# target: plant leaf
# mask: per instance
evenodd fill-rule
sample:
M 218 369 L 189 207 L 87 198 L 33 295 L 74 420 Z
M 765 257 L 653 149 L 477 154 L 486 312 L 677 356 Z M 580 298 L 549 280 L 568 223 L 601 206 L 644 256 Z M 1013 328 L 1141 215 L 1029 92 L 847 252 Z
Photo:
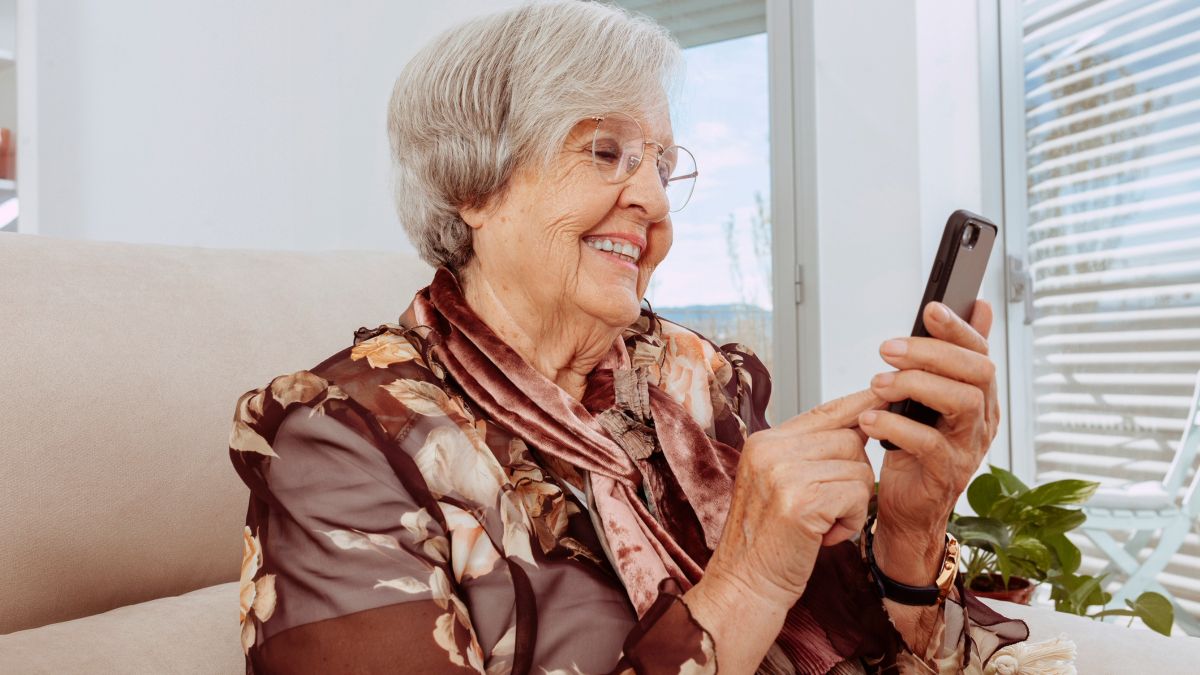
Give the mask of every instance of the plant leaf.
M 967 490 L 968 503 L 978 516 L 985 517 L 991 516 L 991 510 L 1001 492 L 1000 481 L 992 474 L 981 474 L 973 480 Z
M 1074 605 L 1082 610 L 1091 605 L 1104 605 L 1105 601 L 1104 597 L 1106 594 L 1101 587 L 1106 575 L 1102 575 L 1098 577 L 1092 577 L 1085 575 L 1081 575 L 1082 582 L 1071 593 L 1071 601 Z
M 966 545 L 992 551 L 998 548 L 1005 548 L 1010 545 L 1009 535 L 1006 527 L 999 521 L 991 518 L 977 517 L 957 517 L 950 527 L 952 533 L 959 541 Z
M 1044 535 L 1065 533 L 1078 527 L 1086 521 L 1086 515 L 1082 510 L 1061 508 L 1056 506 L 1042 506 L 1036 508 L 1036 514 L 1035 519 L 1038 531 Z
M 1057 559 L 1057 568 L 1063 572 L 1071 574 L 1077 571 L 1081 563 L 1081 553 L 1078 547 L 1062 533 L 1056 533 L 1041 536 L 1042 542 L 1052 551 Z
M 1017 535 L 1007 552 L 1014 562 L 1021 567 L 1020 572 L 1024 575 L 1037 580 L 1044 580 L 1053 564 L 1053 557 L 1050 550 L 1040 541 L 1031 535 Z
M 1019 496 L 1021 503 L 1031 506 L 1037 506 L 1067 504 L 1079 504 L 1085 502 L 1092 497 L 1099 485 L 1097 482 L 1074 479 L 1064 479 L 1040 485 Z
M 1014 497 L 1008 496 L 1001 496 L 996 500 L 991 509 L 989 516 L 1005 523 L 1014 524 L 1023 524 L 1025 519 L 1025 512 L 1030 509 Z
M 1012 566 L 1006 551 L 1002 548 L 996 548 L 994 552 L 996 556 L 998 570 L 1001 575 L 1005 588 L 1008 587 Z
M 1067 606 L 1069 597 L 1069 591 L 1064 580 L 1065 577 L 1071 575 L 1050 575 L 1047 580 L 1051 588 L 1050 598 L 1055 602 L 1055 607 L 1056 611 L 1068 613 L 1072 613 L 1071 608 Z
M 1126 603 L 1141 620 L 1150 628 L 1161 634 L 1170 636 L 1174 619 L 1174 609 L 1170 602 L 1162 595 L 1153 591 L 1142 592 L 1135 601 L 1126 600 Z
M 1005 495 L 1012 496 L 1017 496 L 1030 490 L 1023 482 L 1012 473 L 1000 467 L 989 465 L 991 474 L 996 476 Z
M 1055 601 L 1055 607 L 1056 611 L 1078 615 L 1082 615 L 1081 609 L 1071 603 L 1071 592 L 1083 581 L 1076 575 L 1069 573 L 1065 574 L 1051 574 L 1047 580 L 1051 587 L 1051 599 Z
M 1091 619 L 1100 619 L 1111 616 L 1125 616 L 1134 617 L 1138 615 L 1135 611 L 1128 609 L 1110 609 L 1101 611 L 1095 614 L 1089 615 Z

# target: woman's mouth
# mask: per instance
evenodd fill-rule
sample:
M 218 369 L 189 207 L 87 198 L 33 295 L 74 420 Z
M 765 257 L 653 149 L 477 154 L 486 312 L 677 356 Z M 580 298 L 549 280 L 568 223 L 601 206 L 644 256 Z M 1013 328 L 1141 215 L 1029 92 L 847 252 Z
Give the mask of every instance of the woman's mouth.
M 584 243 L 600 252 L 605 253 L 615 258 L 635 265 L 640 258 L 642 251 L 640 247 L 620 239 L 611 239 L 600 236 L 584 238 Z

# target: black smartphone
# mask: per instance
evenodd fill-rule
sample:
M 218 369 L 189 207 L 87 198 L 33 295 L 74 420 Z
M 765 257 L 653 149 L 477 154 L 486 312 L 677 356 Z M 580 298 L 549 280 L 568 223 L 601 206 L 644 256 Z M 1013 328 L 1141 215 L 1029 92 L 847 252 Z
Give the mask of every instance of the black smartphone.
M 922 317 L 927 303 L 937 301 L 946 305 L 959 316 L 968 321 L 979 293 L 993 245 L 998 233 L 998 227 L 987 219 L 965 210 L 957 210 L 948 218 L 911 334 L 916 337 L 929 337 Z M 938 412 L 912 399 L 890 404 L 889 410 L 930 426 L 937 423 L 939 416 Z M 881 443 L 887 450 L 896 450 L 897 446 L 886 440 Z

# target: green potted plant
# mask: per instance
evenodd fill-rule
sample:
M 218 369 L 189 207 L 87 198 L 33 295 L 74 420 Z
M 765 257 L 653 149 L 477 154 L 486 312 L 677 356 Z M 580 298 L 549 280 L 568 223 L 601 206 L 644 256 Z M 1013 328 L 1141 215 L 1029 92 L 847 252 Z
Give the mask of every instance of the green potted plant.
M 1103 591 L 1104 576 L 1077 575 L 1082 556 L 1078 548 L 1065 534 L 1085 523 L 1086 516 L 1081 509 L 1069 507 L 1086 502 L 1094 493 L 1099 483 L 1073 479 L 1058 480 L 1031 488 L 1009 471 L 991 465 L 989 472 L 977 476 L 968 487 L 967 499 L 976 516 L 951 515 L 950 529 L 962 546 L 964 584 L 977 595 L 1028 604 L 1038 583 L 1049 583 L 1057 610 L 1095 618 L 1127 616 L 1140 618 L 1152 629 L 1169 634 L 1173 618 L 1173 608 L 1161 594 L 1145 592 L 1135 601 L 1127 601 L 1128 608 L 1104 610 L 1112 595 Z M 1098 605 L 1100 610 L 1089 614 L 1090 608 Z
M 1141 619 L 1147 627 L 1164 635 L 1170 636 L 1174 620 L 1174 608 L 1164 595 L 1150 591 L 1144 592 L 1135 600 L 1125 600 L 1126 608 L 1103 609 L 1112 599 L 1112 595 L 1102 590 L 1106 574 L 1095 576 L 1063 573 L 1052 575 L 1048 580 L 1051 585 L 1051 598 L 1055 601 L 1055 610 L 1096 619 L 1113 616 L 1130 617 L 1130 625 L 1134 618 Z M 1094 606 L 1100 607 L 1095 613 L 1089 609 Z

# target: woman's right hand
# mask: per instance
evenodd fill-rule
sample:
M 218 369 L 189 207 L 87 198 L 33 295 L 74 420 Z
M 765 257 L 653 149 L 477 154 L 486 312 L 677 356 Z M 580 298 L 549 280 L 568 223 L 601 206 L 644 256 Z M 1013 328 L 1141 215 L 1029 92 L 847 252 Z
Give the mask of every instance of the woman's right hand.
M 704 579 L 684 597 L 695 618 L 714 636 L 723 672 L 752 672 L 778 633 L 787 612 L 804 591 L 820 548 L 850 539 L 863 527 L 876 478 L 865 453 L 866 436 L 857 427 L 858 414 L 887 404 L 868 389 L 824 404 L 770 429 L 752 434 L 746 441 L 738 467 L 731 505 L 719 545 L 706 568 Z

